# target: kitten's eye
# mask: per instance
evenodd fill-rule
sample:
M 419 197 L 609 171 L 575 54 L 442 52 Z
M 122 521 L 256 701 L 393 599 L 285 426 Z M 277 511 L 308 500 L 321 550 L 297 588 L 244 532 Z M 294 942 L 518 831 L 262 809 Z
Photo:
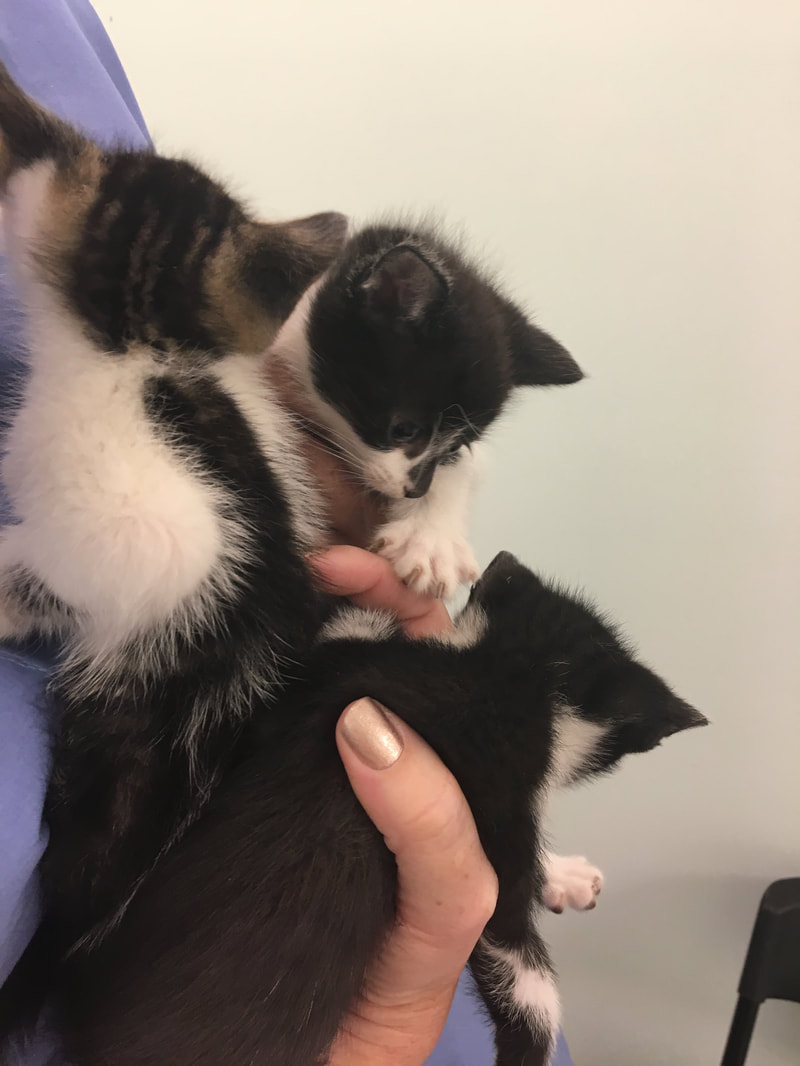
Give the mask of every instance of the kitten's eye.
M 416 439 L 420 434 L 422 430 L 419 425 L 410 421 L 400 421 L 391 426 L 389 433 L 390 439 L 394 444 L 405 444 L 410 443 Z

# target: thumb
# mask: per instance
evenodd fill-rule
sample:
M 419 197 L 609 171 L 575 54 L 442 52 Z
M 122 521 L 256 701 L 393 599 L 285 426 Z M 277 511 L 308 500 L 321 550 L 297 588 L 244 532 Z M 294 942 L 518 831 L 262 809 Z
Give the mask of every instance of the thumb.
M 396 857 L 398 872 L 397 919 L 407 935 L 426 947 L 420 956 L 421 978 L 455 966 L 456 975 L 464 964 L 497 902 L 497 879 L 483 851 L 469 806 L 455 778 L 420 736 L 374 700 L 361 699 L 347 707 L 337 726 L 337 745 L 355 794 Z M 437 957 L 423 960 L 431 952 Z

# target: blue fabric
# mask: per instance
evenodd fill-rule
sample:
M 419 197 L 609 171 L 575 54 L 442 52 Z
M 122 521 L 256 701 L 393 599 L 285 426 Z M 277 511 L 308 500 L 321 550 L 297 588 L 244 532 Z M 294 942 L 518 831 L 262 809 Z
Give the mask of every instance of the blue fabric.
M 20 84 L 36 98 L 103 144 L 120 143 L 139 148 L 150 143 L 145 123 L 115 51 L 88 0 L 4 0 L 0 6 L 0 57 Z M 47 725 L 42 697 L 49 666 L 46 655 L 24 655 L 0 646 L 0 983 L 5 980 L 34 931 L 40 915 L 36 869 L 48 839 L 40 818 L 49 767 Z M 491 1029 L 478 1006 L 469 975 L 463 975 L 444 1034 L 427 1066 L 489 1066 L 494 1061 Z M 19 340 L 19 309 L 0 258 L 0 412 L 10 396 L 15 378 L 24 371 L 24 355 Z M 14 1066 L 60 1066 L 56 1039 L 43 1033 L 35 1046 L 27 1048 Z M 556 1060 L 557 1066 L 572 1066 L 562 1040 Z M 10 511 L 0 488 L 0 523 L 9 519 Z
M 484 1010 L 469 972 L 465 971 L 461 978 L 451 1011 L 440 1041 L 424 1066 L 491 1066 L 494 1062 L 494 1047 L 492 1030 L 484 1015 Z M 564 1037 L 560 1034 L 552 1066 L 573 1066 Z

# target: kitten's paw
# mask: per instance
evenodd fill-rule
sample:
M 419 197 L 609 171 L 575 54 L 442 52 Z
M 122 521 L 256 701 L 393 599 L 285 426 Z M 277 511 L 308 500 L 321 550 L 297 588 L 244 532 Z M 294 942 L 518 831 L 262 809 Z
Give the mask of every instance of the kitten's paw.
M 453 535 L 439 527 L 423 524 L 416 520 L 407 518 L 390 522 L 379 530 L 372 549 L 391 562 L 398 577 L 417 592 L 443 599 L 451 598 L 462 584 L 473 583 L 477 578 L 479 571 L 472 549 L 462 537 Z
M 602 889 L 603 876 L 600 870 L 591 864 L 583 856 L 563 856 L 548 854 L 546 858 L 545 869 L 546 880 L 542 895 L 543 902 L 552 912 L 561 913 L 568 906 L 576 910 L 588 910 L 596 907 L 596 898 Z

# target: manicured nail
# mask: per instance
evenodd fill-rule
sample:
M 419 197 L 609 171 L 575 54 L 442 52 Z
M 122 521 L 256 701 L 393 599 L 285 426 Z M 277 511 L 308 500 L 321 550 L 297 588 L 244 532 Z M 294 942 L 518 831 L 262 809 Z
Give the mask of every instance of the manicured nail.
M 403 751 L 403 742 L 400 735 L 385 713 L 380 704 L 368 697 L 353 702 L 346 710 L 341 721 L 341 732 L 348 744 L 366 765 L 376 770 L 386 769 L 395 763 Z

